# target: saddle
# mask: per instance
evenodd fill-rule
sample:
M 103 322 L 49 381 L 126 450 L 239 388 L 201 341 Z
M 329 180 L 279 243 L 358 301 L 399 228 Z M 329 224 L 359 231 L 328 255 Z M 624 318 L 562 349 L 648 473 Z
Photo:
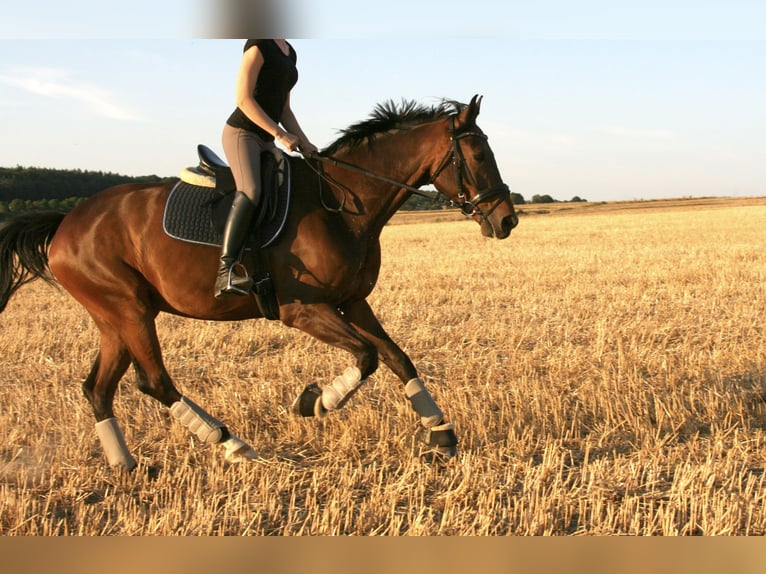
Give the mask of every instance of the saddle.
M 222 243 L 223 231 L 234 196 L 235 184 L 230 167 L 208 147 L 198 145 L 199 165 L 181 169 L 180 180 L 172 189 L 167 200 L 163 217 L 163 228 L 166 234 L 175 239 L 192 243 L 220 247 Z M 291 192 L 290 163 L 280 150 L 263 152 L 261 157 L 262 197 L 242 257 L 242 263 L 255 282 L 254 293 L 264 316 L 270 319 L 278 319 L 278 311 L 269 273 L 262 251 L 276 241 L 283 229 L 288 216 Z
M 235 185 L 231 169 L 214 152 L 204 145 L 198 145 L 199 165 L 182 169 L 180 173 L 180 180 L 171 191 L 166 204 L 163 219 L 163 227 L 166 234 L 178 240 L 220 247 L 225 224 L 234 195 Z M 290 179 L 290 164 L 280 150 L 263 152 L 261 157 L 262 187 L 262 197 L 258 211 L 253 219 L 254 223 L 248 246 L 261 249 L 267 247 L 277 239 L 283 228 L 287 218 L 291 192 Z

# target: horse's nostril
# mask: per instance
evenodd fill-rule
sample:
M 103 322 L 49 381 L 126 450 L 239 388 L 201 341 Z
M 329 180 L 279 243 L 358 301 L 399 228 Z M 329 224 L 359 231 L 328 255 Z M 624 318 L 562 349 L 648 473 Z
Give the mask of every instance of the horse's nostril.
M 512 214 L 505 217 L 502 221 L 502 228 L 506 235 L 510 233 L 512 229 L 518 225 L 518 217 L 516 214 Z

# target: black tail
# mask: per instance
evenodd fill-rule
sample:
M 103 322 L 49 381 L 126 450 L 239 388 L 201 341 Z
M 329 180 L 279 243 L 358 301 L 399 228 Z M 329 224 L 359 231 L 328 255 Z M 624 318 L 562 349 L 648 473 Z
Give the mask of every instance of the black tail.
M 24 284 L 39 278 L 51 284 L 56 283 L 48 266 L 48 247 L 65 214 L 56 212 L 31 212 L 19 215 L 0 225 L 0 313 L 4 310 L 11 296 Z

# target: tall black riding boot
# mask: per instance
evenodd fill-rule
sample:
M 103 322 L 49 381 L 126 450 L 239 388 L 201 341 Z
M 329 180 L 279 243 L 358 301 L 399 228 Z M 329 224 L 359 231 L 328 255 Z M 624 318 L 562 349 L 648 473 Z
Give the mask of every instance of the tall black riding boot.
M 243 192 L 237 191 L 232 204 L 224 230 L 218 275 L 215 285 L 215 297 L 218 298 L 226 294 L 248 295 L 253 285 L 252 277 L 237 275 L 234 270 L 238 261 L 244 242 L 249 232 L 251 223 L 256 207 Z

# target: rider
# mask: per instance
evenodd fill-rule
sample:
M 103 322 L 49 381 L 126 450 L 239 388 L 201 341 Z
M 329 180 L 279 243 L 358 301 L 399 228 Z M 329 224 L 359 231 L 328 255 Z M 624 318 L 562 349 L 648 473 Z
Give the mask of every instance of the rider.
M 244 242 L 248 234 L 251 221 L 261 199 L 260 155 L 262 151 L 274 148 L 274 140 L 289 151 L 299 150 L 306 156 L 316 153 L 317 149 L 306 137 L 290 106 L 290 93 L 298 78 L 295 49 L 284 39 L 248 39 L 245 45 L 236 85 L 236 109 L 229 117 L 224 128 L 222 139 L 224 152 L 232 170 L 237 189 L 225 227 L 218 275 L 215 285 L 215 296 L 220 297 L 224 294 L 248 295 L 252 286 L 252 278 L 240 276 L 233 272 Z

